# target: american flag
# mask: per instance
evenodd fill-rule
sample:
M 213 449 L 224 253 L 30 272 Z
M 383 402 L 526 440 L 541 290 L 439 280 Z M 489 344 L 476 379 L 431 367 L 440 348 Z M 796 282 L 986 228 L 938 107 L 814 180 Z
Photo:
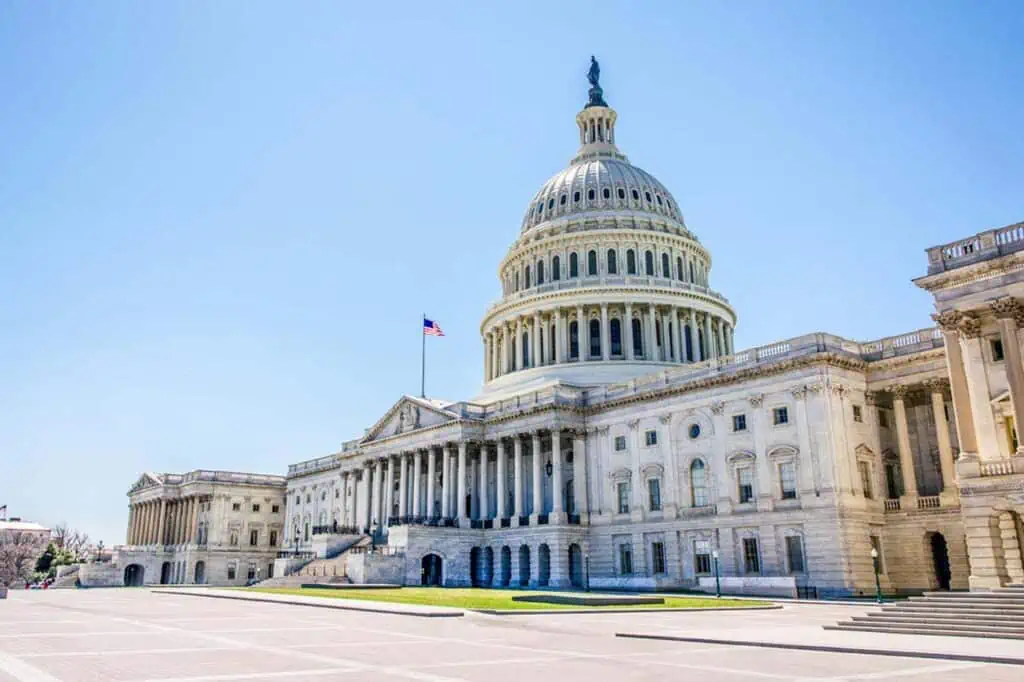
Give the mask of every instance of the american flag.
M 445 336 L 439 325 L 435 322 L 424 317 L 423 324 L 423 335 L 440 336 Z

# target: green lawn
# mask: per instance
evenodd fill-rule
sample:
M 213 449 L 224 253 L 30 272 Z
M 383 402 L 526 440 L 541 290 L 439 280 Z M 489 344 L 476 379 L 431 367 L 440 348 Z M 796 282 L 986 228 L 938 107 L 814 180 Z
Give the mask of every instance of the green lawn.
M 584 608 L 597 611 L 609 609 L 702 609 L 720 607 L 747 607 L 768 605 L 768 602 L 722 598 L 658 595 L 664 596 L 665 604 L 647 605 L 582 607 L 574 605 L 548 604 L 512 601 L 512 597 L 523 594 L 538 595 L 538 591 L 470 588 L 446 588 L 414 587 L 386 589 L 272 588 L 238 588 L 254 592 L 408 604 L 474 609 L 513 610 L 568 610 Z

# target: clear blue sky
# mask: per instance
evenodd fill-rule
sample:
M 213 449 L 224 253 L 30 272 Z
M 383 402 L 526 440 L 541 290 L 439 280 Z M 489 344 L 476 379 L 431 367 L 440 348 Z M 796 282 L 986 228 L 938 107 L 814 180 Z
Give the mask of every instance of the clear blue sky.
M 866 340 L 929 326 L 930 300 L 909 282 L 925 269 L 924 247 L 1023 219 L 1024 6 L 1020 2 L 923 0 L 828 2 L 523 2 L 509 3 L 51 2 L 7 0 L 0 5 L 0 493 L 12 513 L 48 523 L 66 520 L 108 543 L 123 542 L 128 488 L 142 470 L 179 471 L 200 467 L 284 473 L 287 463 L 326 454 L 373 423 L 402 393 L 418 391 L 421 310 L 439 321 L 448 336 L 429 340 L 428 393 L 453 400 L 473 396 L 481 382 L 480 317 L 499 292 L 496 270 L 536 189 L 571 158 L 577 146 L 574 115 L 586 100 L 588 55 L 599 55 L 606 98 L 619 112 L 618 141 L 633 162 L 656 175 L 675 195 L 690 227 L 713 253 L 712 283 L 738 310 L 737 346 L 745 347 L 818 330 Z

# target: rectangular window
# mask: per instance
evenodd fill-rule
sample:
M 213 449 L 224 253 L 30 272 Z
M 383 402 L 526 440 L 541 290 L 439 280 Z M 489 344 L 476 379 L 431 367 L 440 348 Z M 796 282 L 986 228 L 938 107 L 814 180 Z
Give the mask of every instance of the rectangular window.
M 712 552 L 709 540 L 696 540 L 694 543 L 695 567 L 695 573 L 699 575 L 704 574 L 710 574 L 712 571 Z
M 802 538 L 799 536 L 786 536 L 785 541 L 787 560 L 790 574 L 805 572 L 804 556 L 802 545 Z
M 663 574 L 666 572 L 665 561 L 665 552 L 664 543 L 660 542 L 653 542 L 651 547 L 652 553 L 652 572 L 655 574 Z
M 272 505 L 271 511 L 275 514 L 279 513 L 280 509 L 279 505 Z
M 853 416 L 853 420 L 856 422 L 861 423 L 863 422 L 862 410 L 859 405 L 852 405 Z
M 741 504 L 752 502 L 754 498 L 753 485 L 753 467 L 743 467 L 738 470 L 739 498 Z
M 743 538 L 744 572 L 747 574 L 756 574 L 760 573 L 760 566 L 758 548 L 758 542 L 756 538 Z
M 879 426 L 883 428 L 889 428 L 889 422 L 887 413 L 883 410 L 879 408 L 878 413 Z
M 233 530 L 230 534 L 229 543 L 232 546 L 237 546 L 239 542 L 238 531 Z
M 783 500 L 792 499 L 796 499 L 797 495 L 796 466 L 793 461 L 779 463 L 779 471 L 781 486 L 781 495 Z
M 260 510 L 260 504 L 253 504 L 252 507 L 252 512 L 257 514 Z
M 871 466 L 869 462 L 859 461 L 857 465 L 861 481 L 862 488 L 866 499 L 874 499 L 871 472 Z
M 251 530 L 250 533 L 249 543 L 252 547 L 258 545 L 258 538 L 259 534 L 258 530 Z
M 1000 339 L 993 339 L 991 342 L 992 362 L 999 362 L 1004 360 L 1004 355 L 1002 343 Z
M 296 505 L 300 505 L 301 503 L 301 496 L 297 495 L 296 498 L 295 503 Z
M 629 505 L 629 484 L 625 482 L 621 482 L 617 484 L 618 513 L 623 514 L 629 513 L 630 510 Z
M 739 415 L 735 415 L 732 417 L 733 429 L 734 432 L 738 432 L 745 431 L 747 427 L 745 414 L 741 414 Z
M 247 574 L 247 579 L 252 580 L 256 577 L 256 566 L 255 562 L 249 562 Z
M 877 567 L 879 573 L 884 574 L 885 570 L 884 557 L 882 552 L 882 548 L 879 536 L 873 535 L 870 538 L 871 546 L 875 553 L 877 553 Z
M 241 503 L 233 503 L 232 506 L 232 511 L 240 511 L 241 507 Z
M 788 424 L 788 407 L 778 407 L 773 409 L 773 421 L 774 425 L 779 425 Z
M 632 553 L 630 544 L 623 543 L 618 546 L 619 554 L 620 574 L 625 575 L 632 574 L 633 570 L 632 565 Z
M 236 566 L 233 564 L 229 564 L 227 568 L 227 580 L 235 580 L 236 576 Z
M 277 538 L 278 538 L 276 530 L 271 530 L 269 534 L 269 542 L 270 546 L 275 547 L 277 546 Z
M 649 430 L 645 432 L 645 442 L 647 446 L 653 446 L 657 444 L 657 430 Z
M 649 506 L 650 511 L 661 511 L 662 508 L 660 494 L 660 480 L 653 478 L 648 480 Z
M 622 451 L 626 450 L 626 436 L 616 436 L 614 442 L 614 447 L 616 451 Z

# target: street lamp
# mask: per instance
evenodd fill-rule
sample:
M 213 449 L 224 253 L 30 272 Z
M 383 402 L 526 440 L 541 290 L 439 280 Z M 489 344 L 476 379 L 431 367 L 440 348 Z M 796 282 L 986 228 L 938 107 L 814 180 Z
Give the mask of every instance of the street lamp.
M 712 556 L 714 567 L 715 578 L 716 594 L 716 598 L 721 598 L 721 592 L 719 570 L 719 553 L 717 549 L 712 551 Z
M 880 585 L 879 568 L 879 553 L 876 547 L 872 547 L 871 554 L 873 565 L 876 588 L 876 600 L 878 604 L 882 604 L 883 602 L 882 594 Z
M 547 476 L 549 477 L 552 475 L 553 471 L 553 466 L 550 460 L 549 459 L 545 466 L 545 471 Z

